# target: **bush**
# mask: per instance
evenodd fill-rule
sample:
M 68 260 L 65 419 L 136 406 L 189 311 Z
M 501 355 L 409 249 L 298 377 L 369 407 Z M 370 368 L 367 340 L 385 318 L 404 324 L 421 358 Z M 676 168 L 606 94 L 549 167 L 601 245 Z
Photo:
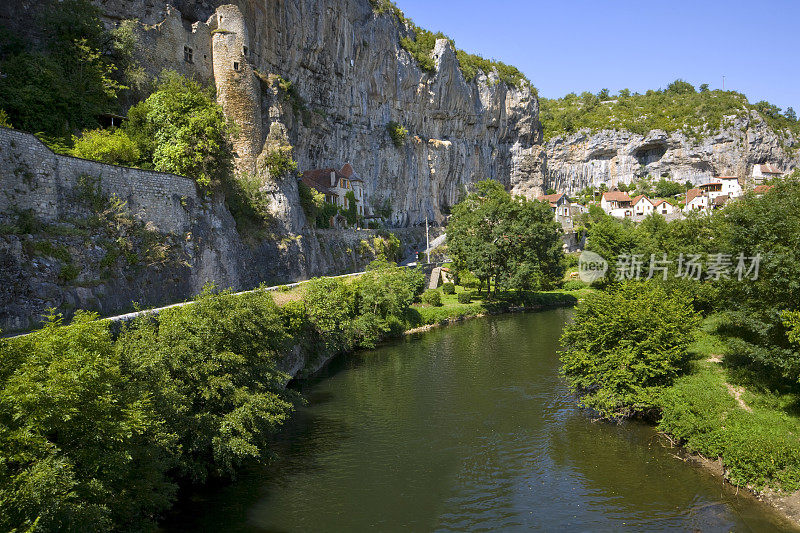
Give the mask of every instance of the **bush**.
M 393 143 L 397 148 L 401 148 L 405 143 L 407 139 L 409 133 L 407 129 L 403 126 L 395 121 L 392 121 L 387 124 L 387 129 Z
M 441 298 L 441 294 L 438 290 L 434 289 L 428 289 L 423 293 L 422 298 L 422 302 L 428 305 L 437 307 L 442 305 Z
M 73 137 L 74 146 L 71 152 L 73 156 L 110 164 L 130 166 L 137 164 L 140 159 L 140 152 L 137 146 L 123 130 L 119 129 L 107 130 L 101 129 L 84 132 L 80 137 Z
M 463 291 L 457 295 L 457 299 L 458 303 L 463 304 L 467 304 L 471 303 L 473 293 L 470 291 Z
M 455 284 L 450 282 L 446 283 L 445 283 L 441 286 L 443 294 L 447 295 L 451 295 L 455 293 Z
M 195 179 L 200 186 L 207 189 L 214 183 L 222 183 L 232 178 L 233 162 L 233 149 L 229 139 L 229 124 L 220 106 L 216 101 L 213 89 L 173 72 L 168 71 L 161 75 L 156 91 L 144 101 L 137 104 L 130 109 L 123 127 L 128 136 L 135 141 L 141 153 L 143 165 L 161 171 L 173 173 Z
M 587 287 L 587 284 L 582 281 L 578 280 L 572 280 L 566 281 L 563 285 L 563 289 L 569 291 L 574 291 L 583 289 Z
M 595 410 L 604 418 L 621 418 L 642 414 L 652 414 L 660 393 L 684 371 L 688 360 L 687 348 L 693 339 L 699 319 L 690 306 L 679 298 L 668 295 L 664 289 L 652 283 L 635 283 L 631 282 L 610 293 L 596 293 L 588 296 L 576 309 L 573 323 L 566 327 L 561 339 L 563 347 L 561 354 L 562 372 L 573 391 L 582 394 L 581 402 L 585 407 Z

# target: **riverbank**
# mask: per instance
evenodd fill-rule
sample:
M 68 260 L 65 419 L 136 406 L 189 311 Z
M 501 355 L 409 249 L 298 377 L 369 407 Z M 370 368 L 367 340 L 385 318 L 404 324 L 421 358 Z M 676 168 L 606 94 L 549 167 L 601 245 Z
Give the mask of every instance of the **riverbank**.
M 662 415 L 657 427 L 670 441 L 686 450 L 688 459 L 720 477 L 727 483 L 747 490 L 760 500 L 768 504 L 800 530 L 800 418 L 792 395 L 773 390 L 755 380 L 753 376 L 726 365 L 726 358 L 731 352 L 724 338 L 717 332 L 723 320 L 718 314 L 704 319 L 696 340 L 689 348 L 693 360 L 691 373 L 680 378 L 665 392 L 662 402 Z

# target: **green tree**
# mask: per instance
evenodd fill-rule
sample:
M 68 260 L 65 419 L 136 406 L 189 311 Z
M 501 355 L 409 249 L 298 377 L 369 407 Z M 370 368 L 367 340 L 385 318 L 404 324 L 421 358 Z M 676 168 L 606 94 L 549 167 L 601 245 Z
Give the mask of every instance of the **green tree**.
M 792 107 L 788 107 L 785 113 L 785 117 L 789 120 L 793 122 L 797 122 L 797 116 L 795 111 Z
M 73 147 L 71 154 L 77 157 L 98 161 L 110 164 L 132 166 L 139 162 L 141 156 L 138 147 L 123 130 L 119 129 L 110 130 L 98 129 L 84 132 L 80 137 L 73 137 Z
M 151 165 L 156 170 L 173 173 L 192 178 L 203 188 L 232 179 L 233 151 L 229 138 L 231 130 L 221 108 L 214 98 L 213 90 L 204 88 L 198 83 L 167 71 L 162 74 L 155 92 L 144 101 L 131 108 L 123 130 L 137 143 L 146 167 Z
M 353 226 L 357 223 L 358 219 L 357 204 L 354 191 L 350 190 L 345 195 L 347 207 L 342 210 L 342 214 L 347 220 L 349 225 Z
M 458 269 L 469 269 L 488 289 L 493 281 L 495 294 L 499 284 L 507 283 L 514 288 L 545 287 L 563 277 L 562 252 L 559 224 L 554 221 L 549 204 L 510 196 L 498 182 L 487 180 L 477 183 L 477 192 L 469 195 L 453 208 L 448 230 L 448 248 Z
M 709 84 L 705 83 L 704 83 L 699 86 L 699 90 L 701 93 L 705 93 L 709 91 Z
M 156 323 L 147 316 L 124 328 L 117 344 L 123 369 L 138 382 L 146 385 L 155 410 L 178 437 L 180 449 L 179 473 L 194 482 L 202 482 L 210 476 L 231 475 L 244 460 L 264 461 L 269 457 L 268 444 L 270 435 L 290 416 L 297 398 L 296 394 L 283 388 L 288 376 L 277 370 L 275 365 L 279 356 L 288 347 L 283 318 L 270 293 L 258 290 L 242 297 L 227 291 L 216 294 L 208 286 L 192 305 L 172 308 L 161 312 Z
M 753 280 L 751 275 L 741 282 L 734 278 L 722 283 L 721 292 L 731 325 L 726 329 L 734 337 L 729 339 L 735 355 L 731 360 L 738 358 L 740 364 L 750 365 L 767 379 L 779 376 L 791 383 L 797 383 L 800 378 L 800 351 L 789 342 L 786 326 L 782 318 L 784 314 L 800 310 L 800 211 L 796 207 L 800 202 L 800 180 L 789 178 L 776 181 L 775 186 L 761 197 L 752 196 L 729 205 L 718 216 L 719 225 L 716 229 L 716 239 L 722 252 L 732 255 L 733 267 L 737 266 L 739 253 L 749 257 L 761 256 L 757 279 Z M 747 269 L 753 262 L 748 259 L 744 264 Z
M 141 386 L 124 373 L 113 345 L 108 323 L 97 320 L 96 315 L 78 312 L 70 326 L 64 326 L 60 317 L 51 316 L 44 328 L 27 336 L 0 343 L 0 443 L 0 508 L 0 527 L 4 530 L 31 530 L 54 531 L 109 530 L 114 526 L 136 529 L 145 527 L 152 518 L 169 506 L 177 487 L 167 476 L 167 471 L 175 465 L 175 438 L 155 411 Z
M 561 354 L 562 372 L 574 392 L 581 394 L 581 404 L 599 413 L 600 417 L 613 419 L 652 414 L 663 391 L 684 371 L 688 361 L 687 347 L 692 342 L 699 319 L 690 306 L 655 284 L 640 282 L 630 282 L 611 292 L 601 292 L 590 295 L 576 307 L 573 323 L 566 326 L 561 340 L 563 347 Z
M 680 95 L 687 94 L 695 93 L 696 91 L 695 87 L 691 84 L 681 79 L 679 79 L 674 81 L 667 86 L 666 92 Z
M 32 21 L 40 28 L 41 42 L 23 42 L 7 32 L 0 36 L 0 69 L 4 74 L 0 79 L 0 107 L 6 111 L 11 121 L 17 128 L 42 135 L 49 142 L 68 143 L 71 135 L 81 129 L 97 127 L 99 114 L 117 110 L 116 98 L 123 86 L 118 75 L 113 51 L 116 44 L 114 37 L 105 31 L 101 22 L 99 9 L 87 0 L 51 0 L 42 20 Z

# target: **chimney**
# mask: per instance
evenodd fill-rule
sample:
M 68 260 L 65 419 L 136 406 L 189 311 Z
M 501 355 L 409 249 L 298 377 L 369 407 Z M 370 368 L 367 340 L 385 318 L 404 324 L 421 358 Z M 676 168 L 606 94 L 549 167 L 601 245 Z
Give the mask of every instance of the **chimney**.
M 332 171 L 330 175 L 331 183 L 331 187 L 334 187 L 336 184 L 335 171 Z

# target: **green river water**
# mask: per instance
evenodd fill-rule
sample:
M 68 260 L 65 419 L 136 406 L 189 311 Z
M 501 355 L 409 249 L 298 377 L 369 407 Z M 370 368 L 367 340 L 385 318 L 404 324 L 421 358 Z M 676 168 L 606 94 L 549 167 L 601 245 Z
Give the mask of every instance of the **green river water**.
M 619 425 L 597 423 L 578 408 L 558 375 L 558 338 L 571 310 L 480 319 L 410 337 L 396 344 L 338 359 L 317 379 L 302 386 L 309 405 L 301 408 L 276 445 L 277 460 L 267 468 L 248 470 L 231 485 L 206 490 L 181 505 L 164 527 L 169 531 L 328 532 L 336 531 L 783 531 L 788 527 L 764 505 L 742 492 L 738 494 L 712 475 L 679 459 L 650 426 L 630 423 Z

